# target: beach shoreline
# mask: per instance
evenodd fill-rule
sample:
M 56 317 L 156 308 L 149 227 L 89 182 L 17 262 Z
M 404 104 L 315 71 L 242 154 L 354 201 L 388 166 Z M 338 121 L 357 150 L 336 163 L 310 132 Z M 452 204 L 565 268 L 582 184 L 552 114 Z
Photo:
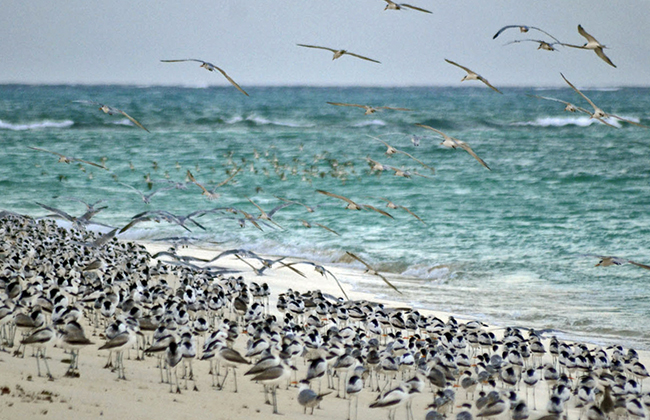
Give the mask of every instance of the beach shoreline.
M 54 380 L 37 376 L 31 348 L 27 347 L 24 358 L 13 356 L 14 347 L 0 354 L 0 407 L 0 419 L 31 418 L 42 416 L 55 419 L 68 419 L 72 417 L 133 418 L 194 418 L 207 415 L 222 419 L 268 418 L 273 409 L 264 403 L 263 387 L 241 375 L 249 366 L 238 367 L 238 393 L 233 393 L 234 384 L 229 377 L 221 391 L 213 387 L 207 361 L 194 360 L 193 366 L 197 391 L 192 391 L 192 380 L 186 389 L 181 378 L 181 394 L 174 392 L 169 384 L 162 383 L 156 356 L 148 355 L 142 360 L 135 360 L 136 350 L 132 350 L 124 362 L 126 380 L 118 380 L 115 372 L 104 368 L 108 353 L 97 349 L 105 342 L 101 329 L 95 330 L 87 318 L 80 318 L 87 335 L 93 343 L 80 350 L 78 377 L 65 377 L 63 373 L 70 355 L 57 346 L 49 349 L 47 353 Z M 280 265 L 266 270 L 262 276 L 255 275 L 250 266 L 232 254 L 218 260 L 215 264 L 234 271 L 223 278 L 243 277 L 243 282 L 252 290 L 252 282 L 268 285 L 271 293 L 269 311 L 281 321 L 287 314 L 277 310 L 279 294 L 289 295 L 289 290 L 303 294 L 317 289 L 334 302 L 343 302 L 341 291 L 331 278 L 323 276 L 305 265 L 299 267 L 305 278 Z M 345 279 L 359 277 L 372 281 L 383 281 L 353 268 L 325 265 L 341 282 L 352 302 L 372 302 L 372 308 L 382 303 L 389 313 L 412 313 L 410 305 L 403 305 L 397 300 L 381 299 L 369 294 L 352 290 Z M 303 416 L 303 409 L 297 401 L 298 389 L 283 382 L 277 393 L 279 412 L 291 418 Z M 335 397 L 336 389 L 332 394 L 325 396 L 319 409 L 314 410 L 314 417 L 333 419 L 347 419 L 348 400 Z M 425 379 L 423 391 L 412 396 L 412 408 L 416 418 L 423 418 L 438 389 Z M 452 332 L 451 325 L 477 325 L 474 320 L 455 314 L 426 310 L 417 310 L 420 315 L 430 320 L 439 319 Z M 380 393 L 365 388 L 359 395 L 359 418 L 386 415 L 386 410 L 368 407 Z M 531 409 L 530 418 L 545 416 L 548 396 L 547 385 L 542 380 L 536 385 L 535 410 Z M 398 334 L 407 340 L 418 335 L 422 341 L 426 339 L 438 346 L 444 340 L 441 334 L 421 328 L 416 331 L 394 330 L 391 334 Z M 210 260 L 220 253 L 217 249 L 187 246 L 175 249 L 178 255 Z M 464 401 L 473 402 L 474 396 L 466 400 L 464 390 L 451 380 L 447 389 L 455 390 L 456 400 L 445 411 L 448 418 L 455 415 Z M 321 320 L 323 324 L 319 329 L 325 338 L 328 330 L 336 325 L 339 330 L 346 326 L 361 327 L 362 323 L 350 321 L 343 323 L 333 315 Z M 182 285 L 176 275 L 168 273 L 159 277 L 151 286 L 162 282 L 173 289 L 171 295 L 177 296 Z M 245 355 L 252 331 L 242 327 L 232 348 Z M 404 368 L 384 388 L 388 389 L 413 376 L 415 368 Z M 290 382 L 304 378 L 309 363 L 301 358 L 295 358 L 296 375 Z M 169 244 L 140 242 L 150 255 L 169 250 Z M 497 378 L 495 386 L 480 384 L 475 391 L 495 389 L 505 392 L 510 389 Z M 492 332 L 501 340 L 507 328 L 481 325 L 480 329 Z M 476 356 L 484 352 L 494 353 L 488 349 L 470 351 L 468 346 L 466 352 L 473 355 L 471 370 L 478 366 Z M 528 390 L 522 385 L 518 389 L 519 399 L 526 399 L 532 405 Z M 572 404 L 567 410 L 570 419 L 577 418 L 580 410 Z M 366 342 L 371 336 L 364 328 L 357 330 L 357 337 Z M 580 370 L 571 370 L 569 375 L 575 384 L 582 374 Z M 639 360 L 646 365 L 650 359 L 647 352 L 639 351 Z M 223 317 L 233 320 L 238 317 L 233 313 L 224 310 Z M 557 363 L 547 352 L 542 363 Z M 399 407 L 396 418 L 405 418 L 405 407 Z M 550 336 L 543 336 L 543 343 L 548 347 Z M 159 264 L 152 259 L 148 265 L 152 269 Z M 378 341 L 395 339 L 384 335 Z M 308 331 L 304 322 L 295 323 Z M 39 256 L 31 255 L 31 261 L 38 261 Z M 201 277 L 201 270 L 196 270 L 195 277 Z M 301 336 L 298 329 L 291 336 Z M 288 258 L 282 262 L 289 263 L 294 259 Z M 260 264 L 252 257 L 249 262 Z M 302 318 L 294 313 L 295 321 Z M 595 353 L 595 345 L 588 348 Z M 113 241 L 108 246 L 122 243 Z

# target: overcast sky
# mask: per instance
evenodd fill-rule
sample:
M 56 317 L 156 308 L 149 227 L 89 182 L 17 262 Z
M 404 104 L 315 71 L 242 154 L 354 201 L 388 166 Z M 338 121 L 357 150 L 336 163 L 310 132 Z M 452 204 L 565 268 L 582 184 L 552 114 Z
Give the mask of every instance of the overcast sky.
M 358 85 L 371 86 L 458 85 L 465 72 L 444 62 L 446 57 L 478 72 L 496 86 L 564 86 L 559 71 L 580 87 L 650 86 L 650 0 L 550 0 L 542 1 L 508 0 L 406 0 L 411 4 L 434 12 L 384 10 L 384 0 L 110 0 L 101 2 L 92 0 L 4 0 L 0 17 L 0 83 L 100 83 L 186 85 L 222 85 L 228 83 L 220 74 L 207 72 L 195 63 L 160 63 L 161 59 L 198 58 L 220 66 L 243 87 L 258 85 Z M 513 28 L 493 41 L 492 37 L 503 25 L 523 24 L 542 28 L 563 42 L 582 45 L 586 40 L 577 33 L 578 24 L 607 47 L 605 51 L 618 68 L 610 67 L 593 52 L 565 47 L 556 52 L 537 50 L 537 43 L 525 42 L 503 46 L 506 42 L 518 39 L 549 39 L 535 30 L 523 35 Z M 332 54 L 326 51 L 297 47 L 297 42 L 343 49 L 381 61 L 379 65 L 348 56 L 332 61 Z

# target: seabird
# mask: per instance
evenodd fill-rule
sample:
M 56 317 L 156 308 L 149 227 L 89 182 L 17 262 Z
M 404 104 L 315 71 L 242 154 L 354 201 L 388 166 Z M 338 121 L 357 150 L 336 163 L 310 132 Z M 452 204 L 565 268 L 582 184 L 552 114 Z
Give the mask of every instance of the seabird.
M 445 58 L 445 61 L 466 71 L 467 75 L 462 78 L 460 82 L 467 80 L 478 80 L 482 82 L 497 92 L 503 93 L 489 83 L 488 80 L 478 74 L 470 69 Z
M 489 170 L 491 169 L 488 166 L 471 148 L 468 144 L 463 141 L 453 138 L 438 130 L 429 126 L 421 124 L 416 124 L 416 125 L 433 131 L 443 136 L 444 141 L 441 144 L 444 146 L 456 149 L 459 147 L 463 149 L 469 153 L 473 157 L 482 165 Z
M 113 115 L 120 114 L 127 118 L 134 124 L 146 131 L 149 132 L 149 130 L 136 120 L 121 109 L 116 108 L 100 103 L 94 101 L 82 100 L 78 100 L 73 102 L 88 104 L 91 105 L 99 106 L 99 110 L 100 110 L 109 115 Z
M 600 58 L 608 64 L 616 68 L 612 61 L 606 56 L 603 49 L 607 47 L 601 44 L 591 35 L 585 31 L 583 27 L 579 23 L 578 28 L 579 34 L 586 38 L 587 42 L 581 46 L 563 43 L 560 45 L 576 48 L 589 50 L 593 50 Z
M 407 4 L 403 3 L 396 3 L 390 0 L 384 0 L 388 3 L 386 6 L 384 10 L 402 10 L 405 8 L 420 11 L 426 13 L 432 14 L 432 12 L 428 10 Z
M 247 96 L 249 96 L 232 78 L 228 76 L 224 70 L 213 64 L 202 60 L 196 59 L 176 59 L 174 60 L 159 60 L 162 62 L 183 62 L 192 61 L 201 63 L 200 67 L 204 68 L 209 71 L 213 71 L 216 70 L 220 72 L 232 85 L 236 87 L 239 91 Z
M 365 115 L 369 115 L 374 113 L 381 109 L 385 109 L 403 111 L 412 111 L 411 109 L 395 107 L 381 106 L 376 107 L 368 105 L 352 104 L 347 103 L 331 102 L 327 102 L 328 104 L 338 106 L 357 107 L 365 109 Z
M 298 46 L 305 47 L 309 48 L 322 49 L 330 51 L 334 53 L 333 60 L 337 59 L 346 54 L 355 57 L 365 60 L 377 63 L 381 63 L 379 61 L 366 57 L 356 54 L 349 52 L 343 49 L 338 50 L 326 47 L 302 44 L 297 44 Z

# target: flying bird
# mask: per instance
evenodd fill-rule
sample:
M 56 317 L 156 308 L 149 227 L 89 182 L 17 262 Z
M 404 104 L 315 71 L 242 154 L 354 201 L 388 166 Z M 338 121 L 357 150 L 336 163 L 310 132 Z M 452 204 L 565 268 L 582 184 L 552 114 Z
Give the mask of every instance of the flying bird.
M 359 58 L 365 60 L 377 63 L 381 63 L 379 61 L 366 57 L 349 52 L 343 49 L 338 50 L 326 47 L 317 46 L 302 44 L 296 44 L 299 46 L 309 48 L 322 49 L 327 50 L 333 52 L 333 60 L 337 59 L 344 55 L 348 55 Z
M 384 144 L 387 148 L 386 152 L 384 152 L 388 155 L 398 154 L 402 154 L 412 159 L 433 172 L 435 172 L 434 168 L 427 165 L 418 159 L 414 157 L 408 153 L 397 149 L 384 141 L 376 137 L 369 135 L 367 135 L 367 136 Z
M 319 193 L 342 200 L 348 203 L 346 209 L 354 210 L 358 210 L 369 209 L 377 212 L 383 215 L 392 219 L 393 217 L 388 213 L 371 205 L 365 204 L 359 204 L 346 197 L 332 193 L 322 190 L 315 190 Z
M 426 225 L 426 223 L 417 215 L 408 208 L 404 206 L 396 204 L 388 199 L 383 197 L 378 197 L 378 200 L 379 199 L 386 202 L 387 203 L 386 207 L 393 209 L 402 209 L 413 216 L 415 218 L 422 223 Z
M 382 275 L 376 270 L 363 260 L 359 257 L 353 253 L 346 251 L 346 254 L 356 260 L 363 264 L 366 267 L 366 271 L 368 274 L 375 275 L 381 278 L 386 284 L 399 293 L 402 294 L 402 293 Z
M 478 80 L 482 82 L 495 91 L 499 93 L 503 93 L 489 83 L 488 80 L 468 68 L 458 64 L 450 60 L 445 59 L 445 61 L 462 69 L 466 71 L 467 75 L 462 78 L 460 82 L 467 80 Z
M 338 106 L 357 107 L 365 109 L 365 115 L 369 115 L 374 113 L 381 109 L 385 109 L 401 111 L 412 111 L 411 109 L 395 107 L 382 106 L 376 107 L 371 106 L 367 105 L 353 104 L 333 102 L 327 102 L 328 104 Z
M 64 155 L 57 152 L 51 151 L 44 149 L 36 147 L 28 146 L 30 149 L 43 152 L 49 153 L 54 155 L 59 156 L 58 162 L 65 163 L 69 164 L 75 162 L 83 163 L 97 167 L 105 170 L 109 170 L 103 165 L 91 162 L 85 160 Z
M 578 111 L 586 113 L 586 114 L 591 115 L 591 113 L 587 110 L 583 108 L 577 106 L 569 102 L 562 100 L 559 99 L 542 96 L 536 95 L 526 95 L 528 96 L 541 99 L 563 103 L 565 106 L 564 110 L 568 112 L 576 112 Z
M 593 255 L 589 254 L 586 256 L 593 256 L 598 258 L 601 260 L 594 266 L 599 267 L 618 266 L 623 265 L 627 263 L 646 269 L 650 270 L 650 265 L 642 264 L 634 261 L 619 257 L 613 256 Z
M 548 42 L 543 40 L 531 39 L 524 39 L 520 40 L 514 40 L 509 42 L 503 45 L 509 45 L 514 43 L 527 42 L 534 42 L 538 43 L 538 48 L 536 49 L 541 49 L 549 51 L 556 51 L 555 45 L 562 44 L 558 42 Z
M 417 126 L 431 130 L 441 135 L 444 140 L 441 145 L 455 149 L 459 147 L 463 149 L 469 153 L 473 157 L 482 165 L 489 170 L 490 170 L 489 166 L 474 152 L 468 144 L 463 141 L 453 138 L 438 130 L 429 126 L 421 124 L 415 124 Z
M 508 29 L 513 28 L 517 28 L 519 29 L 521 33 L 526 33 L 530 31 L 531 29 L 534 30 L 541 32 L 550 37 L 558 43 L 560 43 L 560 41 L 556 38 L 547 32 L 539 28 L 533 26 L 523 25 L 507 25 L 503 27 L 493 36 L 493 39 L 495 39 L 503 32 Z
M 613 127 L 614 126 L 603 120 L 609 117 L 645 128 L 650 128 L 642 124 L 611 114 L 605 112 L 600 108 L 570 82 L 566 78 L 562 73 L 560 73 L 562 77 L 568 85 L 588 102 L 594 109 L 594 113 L 588 112 L 591 116 L 593 118 L 597 119 L 605 124 Z
M 239 91 L 247 96 L 249 96 L 233 79 L 226 74 L 226 72 L 214 64 L 197 59 L 177 59 L 175 60 L 159 60 L 162 62 L 185 62 L 192 61 L 201 63 L 200 67 L 204 68 L 211 72 L 216 70 L 220 72 L 232 85 L 236 87 Z
M 585 31 L 583 27 L 579 23 L 578 28 L 579 34 L 586 38 L 587 42 L 581 46 L 563 43 L 560 45 L 576 48 L 589 50 L 593 50 L 600 58 L 608 64 L 616 68 L 612 61 L 606 56 L 603 49 L 607 47 L 601 44 L 591 35 Z
M 428 10 L 407 4 L 403 3 L 396 3 L 390 0 L 384 0 L 388 3 L 387 4 L 384 10 L 397 10 L 410 9 L 420 11 L 422 12 L 431 14 L 432 12 Z
M 215 188 L 211 190 L 207 190 L 203 185 L 196 181 L 196 180 L 189 170 L 187 172 L 187 176 L 190 181 L 198 186 L 203 191 L 202 194 L 206 196 L 210 200 L 214 200 L 219 198 L 220 194 L 216 193 L 215 190 L 220 187 L 227 184 L 229 182 L 238 174 L 241 168 L 237 168 L 237 170 L 225 180 L 218 184 Z
M 134 124 L 146 131 L 149 132 L 149 130 L 136 120 L 125 112 L 120 109 L 116 108 L 103 104 L 94 101 L 82 100 L 78 100 L 73 102 L 88 104 L 91 105 L 99 106 L 99 110 L 100 110 L 109 115 L 115 115 L 119 114 L 122 115 L 128 119 Z

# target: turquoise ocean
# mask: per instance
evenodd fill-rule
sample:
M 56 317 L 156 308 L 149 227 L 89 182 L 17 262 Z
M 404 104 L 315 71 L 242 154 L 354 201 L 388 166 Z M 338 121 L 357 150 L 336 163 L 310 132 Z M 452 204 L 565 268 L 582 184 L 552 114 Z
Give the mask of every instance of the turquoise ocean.
M 261 214 L 248 198 L 268 211 L 283 203 L 278 197 L 295 200 L 317 209 L 312 213 L 298 203 L 276 211 L 273 223 L 240 226 L 241 213 L 214 210 L 195 219 L 205 230 L 189 222 L 190 232 L 175 224 L 146 222 L 135 225 L 119 237 L 149 240 L 184 237 L 200 245 L 248 249 L 259 253 L 293 256 L 316 262 L 362 267 L 345 257 L 346 251 L 354 252 L 383 273 L 404 293 L 400 296 L 381 283 L 348 278 L 348 287 L 423 308 L 453 312 L 494 324 L 549 329 L 559 336 L 605 345 L 617 343 L 650 350 L 650 271 L 630 264 L 595 268 L 599 255 L 612 255 L 650 265 L 650 130 L 612 119 L 615 129 L 590 119 L 588 115 L 564 112 L 562 104 L 529 97 L 534 94 L 561 99 L 589 108 L 571 89 L 509 88 L 501 95 L 483 87 L 342 88 L 328 87 L 246 87 L 248 98 L 232 87 L 70 86 L 0 85 L 0 208 L 39 217 L 49 214 L 37 202 L 80 216 L 86 207 L 72 197 L 107 207 L 91 220 L 107 226 L 124 226 L 140 211 L 164 210 L 181 216 L 200 209 L 235 208 L 256 216 Z M 601 109 L 650 126 L 650 88 L 582 89 Z M 147 204 L 126 184 L 146 194 L 170 184 L 160 180 L 186 183 L 188 170 L 209 190 L 239 170 L 229 183 L 217 188 L 220 198 L 209 201 L 194 184 L 155 193 Z M 414 124 L 426 124 L 468 143 L 492 170 L 485 169 L 465 151 L 442 147 L 436 134 Z M 80 100 L 97 101 L 123 110 L 150 130 L 148 134 L 121 115 L 107 115 Z M 371 210 L 347 211 L 344 201 L 315 192 L 321 189 L 388 212 L 392 219 Z M 367 116 L 361 108 L 328 105 L 327 101 L 408 108 L 413 111 L 382 110 Z M 59 163 L 55 155 L 28 148 L 37 147 L 92 162 L 104 161 L 108 170 L 77 163 Z M 393 176 L 393 170 L 371 171 L 367 158 L 411 172 L 411 178 Z M 405 154 L 385 155 L 386 148 L 376 137 L 436 169 L 434 173 Z M 406 207 L 423 220 L 424 224 L 403 209 L 389 209 L 381 197 Z M 421 136 L 417 147 L 412 136 Z

